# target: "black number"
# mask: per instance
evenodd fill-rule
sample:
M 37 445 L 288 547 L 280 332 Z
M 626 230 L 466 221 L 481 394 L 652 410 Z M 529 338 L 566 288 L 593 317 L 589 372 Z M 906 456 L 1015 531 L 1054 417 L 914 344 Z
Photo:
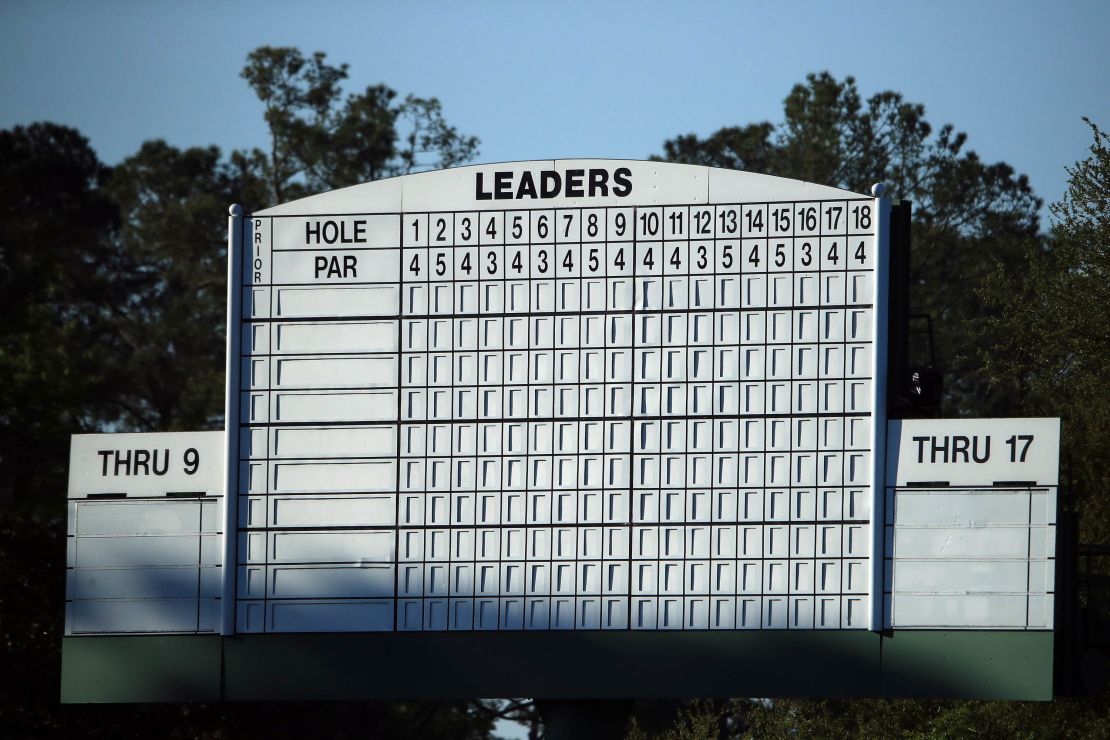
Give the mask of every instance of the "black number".
M 497 270 L 497 264 L 496 253 L 493 251 L 489 251 L 487 254 L 487 259 L 488 263 L 487 268 L 487 273 L 491 275 L 495 274 Z
M 522 254 L 519 249 L 515 254 L 514 258 L 511 265 L 513 269 L 519 273 L 522 271 Z
M 496 224 L 496 216 L 491 216 L 486 228 L 485 233 L 492 239 L 496 239 L 497 235 Z
M 595 247 L 590 249 L 589 257 L 588 259 L 590 272 L 596 272 L 600 266 L 598 255 L 598 249 Z
M 760 260 L 758 252 L 758 244 L 754 244 L 752 248 L 749 255 L 748 259 L 749 263 L 753 264 L 757 269 L 760 264 Z
M 440 242 L 445 241 L 446 222 L 444 218 L 439 218 L 436 222 L 438 229 L 436 240 Z
M 791 224 L 789 210 L 781 206 L 780 208 L 774 209 L 772 213 L 775 223 L 775 228 L 780 232 L 785 232 L 790 230 Z
M 812 206 L 806 208 L 799 208 L 798 213 L 799 219 L 802 223 L 804 230 L 813 231 L 817 229 L 817 212 L 816 207 Z
M 833 264 L 838 264 L 839 259 L 838 254 L 838 247 L 836 242 L 833 242 L 830 246 L 826 255 L 826 259 Z
M 640 218 L 641 222 L 640 227 L 642 234 L 651 235 L 657 235 L 659 228 L 659 214 L 656 212 L 641 213 Z
M 855 258 L 861 263 L 866 262 L 865 242 L 861 240 L 854 254 Z
M 746 212 L 747 224 L 747 233 L 761 232 L 764 228 L 763 219 L 762 217 L 763 211 L 761 210 L 750 210 Z
M 1034 435 L 1013 435 L 1005 442 L 1010 448 L 1010 462 L 1025 462 L 1028 451 L 1034 439 Z M 1019 459 L 1017 451 L 1017 441 L 1023 441 L 1024 445 L 1021 450 Z
M 571 226 L 573 222 L 573 214 L 564 214 L 565 223 L 564 238 L 569 238 Z
M 615 218 L 616 236 L 623 236 L 627 227 L 625 213 L 618 213 Z
M 540 250 L 538 255 L 539 257 L 539 262 L 538 269 L 541 274 L 545 274 L 548 269 L 548 258 L 546 250 Z
M 737 213 L 735 209 L 729 209 L 719 213 L 720 226 L 723 233 L 731 234 L 736 233 L 738 225 L 737 220 Z
M 596 213 L 592 213 L 588 215 L 587 226 L 587 235 L 592 238 L 597 236 L 598 232 L 598 217 Z
M 419 253 L 414 253 L 409 267 L 410 271 L 419 276 L 420 272 L 419 259 Z
M 512 225 L 512 235 L 514 239 L 520 239 L 523 233 L 522 218 L 520 215 L 514 215 Z
M 472 269 L 470 258 L 470 253 L 468 252 L 463 254 L 464 256 L 461 265 L 461 269 L 469 275 Z
M 646 252 L 643 259 L 643 265 L 649 269 L 653 269 L 654 267 L 653 248 L 649 247 Z
M 778 267 L 783 267 L 786 261 L 786 257 L 784 249 L 784 244 L 781 243 L 776 245 L 775 252 L 775 265 Z
M 185 465 L 184 472 L 188 475 L 192 475 L 196 473 L 199 468 L 200 457 L 197 449 L 189 447 L 184 453 L 183 457 L 184 467 Z
M 731 252 L 732 244 L 726 244 L 723 246 L 722 257 L 722 265 L 724 269 L 731 269 L 733 262 L 733 257 Z M 758 259 L 756 263 L 758 266 Z
M 574 269 L 574 264 L 573 260 L 572 255 L 573 250 L 568 249 L 562 262 L 563 268 L 569 271 Z
M 414 230 L 414 242 L 419 242 L 419 219 L 415 219 L 412 223 Z
M 546 214 L 543 214 L 539 216 L 537 224 L 537 234 L 542 239 L 546 239 L 548 235 L 548 218 Z
M 672 233 L 678 235 L 683 234 L 683 214 L 680 212 L 672 212 L 669 217 L 671 224 Z
M 806 267 L 810 266 L 812 262 L 812 245 L 808 242 L 804 242 L 802 246 L 803 255 L 801 261 L 802 265 Z
M 712 217 L 709 211 L 705 210 L 695 212 L 694 217 L 695 228 L 700 235 L 708 234 L 710 230 Z
M 446 270 L 445 253 L 441 252 L 437 254 L 436 263 L 436 267 L 435 271 L 437 275 L 443 277 L 441 276 L 445 275 Z
M 468 216 L 462 220 L 463 226 L 463 232 L 462 237 L 463 241 L 468 241 L 472 238 L 471 225 L 471 220 Z
M 681 269 L 681 261 L 679 249 L 678 247 L 675 247 L 672 253 L 671 257 L 669 261 L 672 266 L 676 269 Z
M 871 228 L 871 214 L 869 205 L 853 206 L 852 211 L 855 218 L 855 230 L 865 230 Z
M 825 214 L 827 220 L 831 222 L 830 226 L 830 230 L 837 230 L 843 207 L 839 206 L 831 206 L 826 209 Z
M 697 249 L 698 253 L 698 258 L 697 265 L 698 269 L 702 270 L 706 269 L 708 263 L 707 258 L 707 249 L 705 245 L 699 245 Z
M 614 259 L 614 266 L 618 268 L 623 271 L 625 267 L 624 251 L 622 246 L 618 251 Z

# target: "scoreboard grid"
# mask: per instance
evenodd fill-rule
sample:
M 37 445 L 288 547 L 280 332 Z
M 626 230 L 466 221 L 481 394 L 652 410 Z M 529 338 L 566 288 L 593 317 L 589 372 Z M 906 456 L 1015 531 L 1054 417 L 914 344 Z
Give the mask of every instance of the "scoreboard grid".
M 849 199 L 664 206 L 436 211 L 365 214 L 369 219 L 396 219 L 397 246 L 338 250 L 346 253 L 397 255 L 396 287 L 401 294 L 397 314 L 327 314 L 296 316 L 296 323 L 394 320 L 398 324 L 396 426 L 393 565 L 392 616 L 388 629 L 450 629 L 490 627 L 490 614 L 466 615 L 467 606 L 496 610 L 495 628 L 535 628 L 572 626 L 576 628 L 701 628 L 764 627 L 865 626 L 866 604 L 852 599 L 859 612 L 816 619 L 816 600 L 867 593 L 866 558 L 860 543 L 866 540 L 867 504 L 870 494 L 866 476 L 850 492 L 841 470 L 839 492 L 843 498 L 851 497 L 851 516 L 829 511 L 817 518 L 817 480 L 810 481 L 811 492 L 791 490 L 805 484 L 791 478 L 779 486 L 768 484 L 761 472 L 758 482 L 727 482 L 717 478 L 694 486 L 682 475 L 679 487 L 667 488 L 663 479 L 653 489 L 634 478 L 635 468 L 654 461 L 692 469 L 691 463 L 709 463 L 714 473 L 731 457 L 734 462 L 752 464 L 760 456 L 777 452 L 791 468 L 796 464 L 794 445 L 802 424 L 852 416 L 842 396 L 839 412 L 813 403 L 806 410 L 795 409 L 796 354 L 801 318 L 793 297 L 804 283 L 798 277 L 818 277 L 816 289 L 826 291 L 821 277 L 830 273 L 844 275 L 842 291 L 848 291 L 849 275 L 872 272 L 875 256 L 874 228 L 849 228 L 851 206 L 863 209 L 873 219 L 872 199 Z M 546 506 L 566 505 L 568 509 L 582 509 L 581 517 L 560 514 L 558 507 L 538 515 L 529 504 L 526 520 L 510 511 L 504 513 L 513 521 L 502 521 L 500 516 L 485 518 L 470 510 L 459 516 L 459 504 L 469 508 L 497 497 L 496 508 L 512 504 L 523 515 L 528 495 L 537 498 L 527 483 L 519 493 L 505 487 L 509 467 L 525 467 L 524 475 L 538 459 L 579 469 L 581 474 L 602 474 L 590 467 L 613 468 L 615 456 L 630 464 L 621 482 L 612 477 L 599 488 L 574 486 L 573 500 L 567 501 L 552 469 Z M 866 387 L 872 362 L 864 362 L 865 373 L 848 374 L 843 368 L 849 350 L 866 350 L 873 337 L 859 335 L 851 348 L 845 332 L 851 311 L 855 320 L 874 309 L 871 296 L 851 303 L 843 292 L 840 301 L 821 302 L 829 296 L 818 296 L 799 311 L 811 318 L 842 321 L 839 343 L 830 342 L 829 326 L 810 340 L 814 364 L 820 359 L 822 345 L 838 344 L 844 353 L 839 374 L 803 373 L 814 396 L 823 383 L 840 383 L 839 393 L 847 394 L 848 383 L 856 383 L 862 400 L 870 400 Z M 490 362 L 497 359 L 474 344 L 459 346 L 460 334 L 467 323 L 492 327 L 494 334 L 482 340 L 496 339 L 502 348 L 519 339 L 510 336 L 510 323 L 524 330 L 525 343 L 513 357 L 523 359 L 524 381 L 496 382 L 496 375 L 510 372 L 507 359 L 493 376 L 460 378 L 455 367 L 465 360 Z M 474 485 L 471 495 L 448 492 L 446 496 L 410 495 L 413 490 L 405 478 L 406 467 L 421 466 L 425 475 L 447 463 L 453 477 L 463 462 L 504 469 L 496 476 L 503 485 Z M 567 351 L 564 335 L 537 351 L 535 327 L 548 318 L 553 326 L 560 319 L 571 319 L 578 331 L 604 331 L 601 343 L 586 350 L 578 341 Z M 769 449 L 767 441 L 743 447 L 744 458 L 736 450 L 717 450 L 718 436 L 729 428 L 716 423 L 733 421 L 732 434 L 738 435 L 741 422 L 763 422 L 763 436 L 773 430 L 783 436 L 785 443 Z M 721 377 L 719 348 L 752 349 L 763 367 L 741 386 L 739 378 Z M 577 444 L 536 449 L 535 434 L 573 433 L 587 443 L 604 430 L 606 448 L 579 449 Z M 682 395 L 683 410 L 659 408 L 651 414 L 630 410 L 650 390 Z M 307 285 L 269 279 L 269 312 L 266 318 L 248 315 L 242 318 L 244 327 L 290 323 L 280 318 L 275 288 Z M 546 566 L 538 576 L 548 581 L 540 602 L 528 602 L 528 590 L 512 587 L 511 578 L 522 579 L 529 565 Z M 535 362 L 558 355 L 578 365 L 574 372 L 540 383 L 535 373 Z M 477 396 L 480 390 L 487 396 L 506 395 L 498 401 L 499 413 L 467 414 L 456 406 L 464 394 Z M 849 454 L 857 454 L 868 444 L 863 439 L 848 447 L 844 428 L 839 444 L 809 445 L 814 469 L 820 453 L 837 453 L 843 467 Z M 760 398 L 758 411 L 750 406 L 730 414 L 721 405 L 728 390 L 750 393 L 771 391 L 772 399 Z M 667 431 L 684 437 L 680 442 L 637 449 L 635 438 L 648 432 L 644 422 L 654 422 L 653 435 Z M 553 409 L 535 408 L 535 390 L 580 397 L 573 407 Z M 256 429 L 322 426 L 319 421 L 276 421 L 249 417 L 241 426 Z M 731 515 L 722 520 L 721 512 L 741 507 L 741 499 L 753 495 L 766 501 L 758 515 L 743 519 Z M 714 544 L 718 555 L 732 556 L 732 567 L 746 572 L 728 575 L 734 588 L 703 585 L 716 569 L 718 577 L 730 572 L 729 561 L 713 559 L 707 549 Z M 762 323 L 747 343 L 720 341 L 731 318 L 750 330 Z M 457 598 L 461 564 L 468 578 L 496 578 L 498 587 L 485 589 L 478 583 L 465 597 Z M 850 584 L 848 572 L 840 572 L 836 588 L 815 588 L 816 567 L 835 567 L 838 571 L 854 570 Z M 439 513 L 416 518 L 405 512 L 417 504 L 450 505 L 452 516 L 445 521 Z M 614 384 L 609 349 L 626 350 L 628 363 L 624 377 Z M 496 433 L 499 443 L 468 447 L 462 455 L 460 435 L 479 432 L 486 436 Z M 670 543 L 654 542 L 654 548 L 639 548 L 630 540 L 638 535 L 646 542 L 651 536 L 682 539 L 682 545 L 675 554 Z M 850 270 L 849 239 L 858 237 L 866 255 L 859 270 Z M 269 490 L 272 442 L 267 438 L 265 457 L 246 454 L 244 462 L 264 462 L 267 472 L 266 500 L 276 492 Z M 625 569 L 605 589 L 589 585 L 619 560 Z M 764 284 L 755 300 L 745 292 L 742 303 L 740 278 L 762 276 Z M 269 216 L 270 254 L 300 252 L 321 253 L 320 249 L 276 249 L 273 238 L 274 222 L 296 216 Z M 689 366 L 665 379 L 661 358 L 666 352 Z M 775 573 L 793 568 L 790 554 L 807 553 L 809 573 Z M 552 607 L 549 617 L 525 622 L 522 611 L 524 606 Z M 767 295 L 773 277 L 787 277 L 786 300 Z M 603 377 L 577 378 L 579 369 L 588 375 L 587 360 L 601 358 Z M 244 384 L 244 390 L 267 393 L 268 406 L 275 389 L 268 372 L 265 385 Z M 445 384 L 430 364 L 445 359 L 452 367 L 450 381 Z M 796 507 L 799 492 L 806 500 L 802 519 L 796 511 L 783 517 L 774 507 Z M 837 547 L 817 542 L 828 527 L 839 527 Z M 821 213 L 825 208 L 839 208 L 844 227 L 828 233 L 832 211 Z M 720 539 L 753 537 L 762 541 L 766 527 L 767 547 L 736 541 L 727 546 Z M 331 420 L 325 425 L 332 428 L 366 426 L 367 420 Z M 632 516 L 632 508 L 653 498 L 655 514 Z M 451 414 L 430 419 L 432 402 L 450 404 Z M 429 539 L 414 560 L 404 539 Z M 417 364 L 424 360 L 423 379 L 406 376 L 406 362 Z M 528 440 L 526 447 L 501 448 L 514 432 Z M 548 542 L 523 543 L 526 551 L 508 539 L 528 535 L 533 539 L 552 536 Z M 815 217 L 811 228 L 798 231 L 795 216 L 805 217 L 806 209 Z M 432 334 L 449 331 L 450 341 L 445 347 L 431 347 Z M 244 348 L 243 357 L 271 359 L 280 354 Z M 696 372 L 691 355 L 695 352 L 709 363 L 709 373 Z M 633 587 L 636 570 L 656 583 L 654 587 Z M 721 278 L 735 279 L 734 294 L 726 301 Z M 623 391 L 635 397 L 623 399 L 623 410 L 612 406 L 613 394 Z M 312 356 L 345 358 L 358 353 L 316 351 Z M 313 392 L 350 391 L 349 386 L 312 386 Z M 598 544 L 586 539 L 606 537 L 610 559 L 600 553 Z M 612 507 L 613 492 L 628 494 L 618 510 Z M 646 376 L 642 360 L 652 355 L 655 373 Z M 570 535 L 574 541 L 567 552 L 554 539 Z M 258 286 L 246 265 L 244 290 Z M 782 239 L 786 251 L 772 255 L 773 239 Z M 589 512 L 602 506 L 607 495 L 611 499 L 600 519 Z M 772 229 L 772 217 L 789 221 L 789 228 Z M 423 400 L 427 410 L 406 409 L 406 394 L 411 404 Z M 494 552 L 494 543 L 476 540 L 496 540 L 497 555 L 484 561 L 484 547 Z M 617 433 L 627 439 L 627 451 L 612 443 Z M 696 432 L 709 437 L 708 450 L 694 440 Z M 753 235 L 746 227 L 762 219 L 765 227 Z M 352 529 L 339 523 L 315 529 L 322 531 Z M 856 408 L 856 421 L 861 415 L 870 421 L 871 409 Z M 645 333 L 650 322 L 659 333 L 652 341 Z M 698 574 L 703 586 L 695 583 L 691 566 L 708 572 Z M 841 240 L 833 263 L 830 239 Z M 267 518 L 266 533 L 283 531 Z M 263 565 L 269 568 L 271 543 L 267 542 Z M 704 518 L 696 509 L 716 508 L 716 513 Z M 467 266 L 477 280 L 459 279 Z M 786 606 L 794 606 L 795 617 L 787 624 Z M 786 373 L 775 365 L 785 351 Z M 712 605 L 718 612 L 711 624 L 706 610 Z M 709 337 L 691 340 L 687 328 Z M 415 588 L 404 579 L 419 576 L 420 588 Z M 574 600 L 583 585 L 592 595 Z M 432 229 L 443 239 L 438 253 Z M 434 266 L 433 255 L 451 258 Z M 697 219 L 704 233 L 691 234 Z M 444 590 L 443 578 L 451 579 L 455 586 Z M 675 288 L 685 289 L 689 296 L 674 296 Z M 694 539 L 705 539 L 696 547 L 701 556 L 694 556 Z M 682 500 L 682 515 L 670 512 Z M 604 624 L 599 617 L 601 607 L 608 608 Z M 670 302 L 665 306 L 661 289 L 666 288 Z M 453 616 L 442 613 L 448 606 L 458 610 Z M 572 594 L 565 598 L 554 596 L 560 589 Z M 740 621 L 731 609 L 746 610 Z M 679 323 L 694 323 L 700 326 L 674 328 Z M 268 585 L 263 604 L 272 601 Z M 419 625 L 412 609 L 419 604 Z M 614 339 L 623 327 L 623 343 Z M 567 589 L 562 578 L 578 585 Z M 630 376 L 634 367 L 641 373 L 636 379 Z M 540 267 L 546 262 L 550 270 L 544 275 Z M 421 287 L 426 295 L 413 301 Z M 651 616 L 658 607 L 669 612 Z M 664 320 L 673 326 L 663 334 Z M 614 618 L 615 610 L 624 611 L 621 619 Z M 446 559 L 440 553 L 445 543 L 448 550 Z M 571 616 L 554 611 L 570 608 Z M 302 457 L 301 461 L 334 459 Z M 446 536 L 448 543 L 429 541 Z M 757 620 L 749 612 L 754 609 L 761 615 Z M 514 267 L 520 278 L 506 272 Z M 437 266 L 442 275 L 429 275 Z M 608 406 L 600 415 L 596 405 Z M 510 589 L 509 606 L 503 592 Z M 570 255 L 566 262 L 555 253 Z M 248 525 L 241 532 L 257 532 Z M 772 605 L 782 614 L 771 615 Z M 803 546 L 800 537 L 813 541 Z M 521 610 L 510 614 L 506 606 Z M 625 539 L 615 546 L 613 538 Z M 788 399 L 776 398 L 783 391 Z M 707 216 L 711 228 L 704 229 Z M 556 292 L 562 304 L 555 304 Z M 359 598 L 335 596 L 342 600 Z

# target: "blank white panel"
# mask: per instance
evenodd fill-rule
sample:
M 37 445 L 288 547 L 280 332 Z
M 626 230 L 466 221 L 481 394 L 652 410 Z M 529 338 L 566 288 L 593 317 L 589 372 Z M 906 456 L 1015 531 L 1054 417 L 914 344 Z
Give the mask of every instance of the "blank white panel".
M 375 461 L 343 462 L 282 462 L 272 463 L 273 472 L 272 493 L 284 492 L 391 491 L 396 489 L 396 460 L 377 460 Z
M 71 589 L 66 598 L 75 599 L 110 599 L 131 598 L 135 599 L 156 598 L 197 598 L 199 585 L 198 571 L 196 567 L 165 567 L 161 568 L 122 568 L 102 569 L 80 568 L 72 571 Z
M 971 491 L 949 492 L 933 490 L 920 492 L 897 491 L 895 505 L 896 525 L 923 525 L 976 526 L 1014 524 L 1023 525 L 1030 522 L 1030 494 L 1026 492 L 1011 492 Z M 1043 512 L 1044 499 L 1040 498 L 1039 503 Z
M 338 392 L 334 393 L 318 392 L 275 392 L 271 394 L 273 400 L 271 422 L 387 421 L 397 420 L 397 391 L 369 391 L 365 392 Z
M 978 560 L 942 561 L 919 561 L 899 559 L 893 571 L 893 592 L 959 593 L 969 591 L 999 593 L 1025 591 L 1029 588 L 1029 572 L 1031 564 L 1025 561 L 982 561 Z M 1042 564 L 1033 562 L 1034 567 Z
M 75 545 L 75 566 L 81 567 L 154 566 L 197 565 L 201 538 L 194 535 L 188 536 L 82 537 L 77 538 Z
M 393 599 L 388 600 L 329 602 L 325 601 L 279 602 L 269 604 L 269 629 L 274 632 L 385 631 L 393 628 Z
M 345 352 L 351 353 L 370 352 L 396 352 L 399 345 L 399 332 L 398 321 L 388 321 L 288 323 L 279 323 L 274 326 L 275 352 L 282 353 Z
M 271 532 L 271 562 L 389 562 L 395 558 L 395 534 L 391 531 L 356 532 L 338 531 L 320 532 Z
M 970 558 L 1024 558 L 1028 556 L 1030 532 L 1024 527 L 992 527 L 975 529 L 943 528 L 912 529 L 895 528 L 895 558 L 936 558 L 941 559 Z M 1044 539 L 1043 528 L 1035 528 L 1032 537 Z
M 380 286 L 293 288 L 287 287 L 276 288 L 275 317 L 286 318 L 398 315 L 400 292 L 398 286 Z
M 318 357 L 274 358 L 274 388 L 291 388 L 386 387 L 398 385 L 398 363 L 396 357 L 384 356 L 366 357 Z
M 76 535 L 153 535 L 197 533 L 201 526 L 201 514 L 200 501 L 169 500 L 158 501 L 131 501 L 99 500 L 76 502 Z
M 397 429 L 391 426 L 373 426 L 359 427 L 351 426 L 334 428 L 311 428 L 307 427 L 279 428 L 273 430 L 273 456 L 286 458 L 299 457 L 390 457 L 397 455 Z
M 894 627 L 1001 627 L 1024 628 L 1027 621 L 1027 597 L 1024 593 L 1016 594 L 895 594 L 892 604 L 892 622 Z
M 273 598 L 327 598 L 350 597 L 392 597 L 394 593 L 394 568 L 391 564 L 378 566 L 316 567 L 270 566 L 268 597 Z
M 197 599 L 167 599 L 148 598 L 129 600 L 99 600 L 75 601 L 70 604 L 71 624 L 71 633 L 158 632 L 192 632 L 197 630 L 198 604 Z
M 271 526 L 280 527 L 351 526 L 391 526 L 395 525 L 396 499 L 394 495 L 381 496 L 346 496 L 334 498 L 314 497 L 273 497 L 270 502 Z

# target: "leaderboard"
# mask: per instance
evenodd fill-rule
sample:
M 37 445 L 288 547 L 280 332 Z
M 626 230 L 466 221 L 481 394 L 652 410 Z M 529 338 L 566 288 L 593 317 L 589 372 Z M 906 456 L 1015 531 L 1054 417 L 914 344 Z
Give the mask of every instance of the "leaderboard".
M 238 430 L 231 437 L 237 492 L 236 630 L 241 632 L 483 630 L 867 629 L 870 610 L 874 430 L 886 424 L 874 381 L 879 376 L 877 299 L 881 200 L 808 183 L 693 166 L 643 162 L 566 160 L 482 166 L 418 174 L 320 195 L 242 218 L 238 315 Z

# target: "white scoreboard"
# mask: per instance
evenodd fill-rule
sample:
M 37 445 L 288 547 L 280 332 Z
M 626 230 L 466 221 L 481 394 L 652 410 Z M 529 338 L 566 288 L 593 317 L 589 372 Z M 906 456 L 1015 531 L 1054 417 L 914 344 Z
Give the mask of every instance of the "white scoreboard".
M 228 558 L 224 632 L 486 630 L 881 629 L 882 559 L 882 522 L 885 409 L 885 256 L 889 201 L 814 184 L 697 166 L 613 160 L 563 160 L 487 165 L 417 174 L 348 188 L 231 219 L 232 275 L 229 327 Z

